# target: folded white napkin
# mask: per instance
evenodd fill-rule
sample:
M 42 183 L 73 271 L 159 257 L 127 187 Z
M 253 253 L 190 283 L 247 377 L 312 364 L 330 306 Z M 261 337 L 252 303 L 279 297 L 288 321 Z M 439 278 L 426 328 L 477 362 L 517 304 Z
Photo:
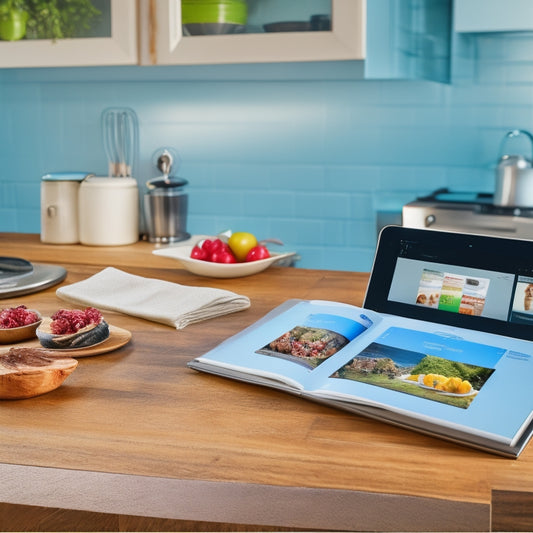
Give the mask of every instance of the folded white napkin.
M 245 309 L 250 306 L 249 298 L 223 289 L 185 286 L 166 281 L 133 275 L 109 266 L 96 274 L 82 281 L 56 289 L 57 296 L 74 304 L 121 312 L 182 329 L 189 324 Z

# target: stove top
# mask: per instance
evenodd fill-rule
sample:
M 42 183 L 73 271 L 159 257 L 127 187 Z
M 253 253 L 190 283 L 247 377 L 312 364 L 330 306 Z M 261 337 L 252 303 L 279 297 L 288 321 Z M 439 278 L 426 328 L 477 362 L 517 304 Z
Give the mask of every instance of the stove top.
M 462 192 L 455 192 L 451 191 L 447 188 L 440 188 L 430 194 L 430 195 L 418 197 L 416 202 L 426 202 L 438 204 L 443 204 L 443 207 L 448 206 L 452 209 L 454 205 L 459 206 L 469 206 L 469 208 L 473 208 L 474 212 L 481 214 L 485 214 L 507 216 L 512 216 L 533 217 L 533 207 L 513 206 L 499 206 L 493 204 L 494 195 L 490 193 Z
M 402 224 L 407 227 L 435 229 L 520 238 L 533 239 L 533 207 L 509 206 L 498 206 L 493 204 L 493 195 L 489 193 L 461 192 L 454 192 L 442 187 L 429 195 L 420 197 L 404 206 L 402 210 Z

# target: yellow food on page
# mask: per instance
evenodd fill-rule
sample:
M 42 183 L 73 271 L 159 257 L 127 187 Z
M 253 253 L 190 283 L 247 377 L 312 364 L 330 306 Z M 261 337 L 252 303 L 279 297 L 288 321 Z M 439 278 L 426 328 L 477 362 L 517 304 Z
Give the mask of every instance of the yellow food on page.
M 466 394 L 472 391 L 472 386 L 469 381 L 464 380 L 461 383 L 457 388 L 457 393 L 460 394 Z
M 435 387 L 437 383 L 444 383 L 447 379 L 446 377 L 438 374 L 426 374 L 423 379 L 423 382 L 425 386 L 431 387 Z
M 457 377 L 451 377 L 446 381 L 445 385 L 445 389 L 447 392 L 456 393 L 458 388 L 462 382 L 461 378 Z

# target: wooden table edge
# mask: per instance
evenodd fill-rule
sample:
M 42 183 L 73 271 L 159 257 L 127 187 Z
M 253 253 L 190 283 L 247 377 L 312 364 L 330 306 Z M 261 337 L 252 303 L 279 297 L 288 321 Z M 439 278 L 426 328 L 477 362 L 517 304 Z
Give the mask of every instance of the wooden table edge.
M 457 524 L 464 525 L 464 531 L 487 531 L 490 524 L 490 505 L 486 504 L 407 496 L 335 489 L 274 486 L 247 483 L 192 480 L 6 464 L 0 464 L 0 501 L 9 504 L 158 518 L 224 524 L 241 524 L 255 526 L 277 526 L 293 528 L 337 530 L 426 531 L 460 530 Z

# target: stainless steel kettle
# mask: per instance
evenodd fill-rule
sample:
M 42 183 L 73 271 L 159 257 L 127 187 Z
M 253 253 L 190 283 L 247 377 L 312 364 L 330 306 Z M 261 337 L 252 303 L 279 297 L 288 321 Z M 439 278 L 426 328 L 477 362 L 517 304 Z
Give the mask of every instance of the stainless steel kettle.
M 493 201 L 494 205 L 505 206 L 533 206 L 533 167 L 532 163 L 533 155 L 533 136 L 528 132 L 524 130 L 512 130 L 505 135 L 502 141 L 500 151 L 500 157 L 496 168 L 494 200 Z M 525 142 L 529 147 L 530 156 L 515 152 L 518 150 L 509 149 L 512 141 L 515 145 Z

